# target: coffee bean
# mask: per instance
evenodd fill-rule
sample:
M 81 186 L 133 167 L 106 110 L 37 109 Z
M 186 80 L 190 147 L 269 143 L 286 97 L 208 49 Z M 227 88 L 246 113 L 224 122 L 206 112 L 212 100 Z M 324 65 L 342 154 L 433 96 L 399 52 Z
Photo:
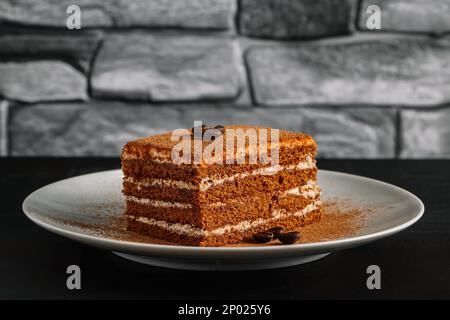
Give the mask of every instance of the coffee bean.
M 205 132 L 210 129 L 213 129 L 213 127 L 209 125 L 203 124 L 201 126 L 193 127 L 191 130 L 191 134 L 194 135 L 197 130 L 197 134 L 200 128 L 201 130 L 201 136 L 198 138 L 202 138 Z
M 203 134 L 208 130 L 213 129 L 213 127 L 209 125 L 203 124 L 202 127 L 202 134 Z
M 212 130 L 214 133 L 214 134 L 218 135 L 222 135 L 225 133 L 225 129 L 224 126 L 218 125 L 219 126 L 215 126 Z M 211 140 L 215 141 L 215 138 L 216 137 L 212 136 Z
M 224 134 L 225 130 L 225 127 L 221 125 L 218 125 L 213 128 L 221 131 L 219 132 L 222 134 Z
M 281 234 L 283 231 L 283 227 L 280 226 L 274 227 L 266 231 L 272 233 L 274 235 L 274 239 L 277 239 L 280 233 Z
M 291 232 L 281 233 L 278 235 L 278 239 L 284 244 L 292 244 L 298 241 L 301 237 L 301 236 L 300 232 L 294 231 Z
M 273 234 L 269 232 L 260 232 L 253 235 L 253 238 L 256 242 L 261 243 L 265 243 L 269 242 L 273 240 Z

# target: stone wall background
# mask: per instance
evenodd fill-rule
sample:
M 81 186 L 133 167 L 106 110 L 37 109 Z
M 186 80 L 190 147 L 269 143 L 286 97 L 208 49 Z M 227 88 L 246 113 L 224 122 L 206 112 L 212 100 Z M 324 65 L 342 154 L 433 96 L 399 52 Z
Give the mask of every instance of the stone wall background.
M 320 157 L 337 158 L 450 158 L 450 34 L 450 0 L 110 0 L 0 0 L 0 156 L 118 156 L 124 143 L 130 139 L 192 125 L 195 119 L 211 124 L 242 123 L 257 124 L 309 133 L 318 141 Z M 82 12 L 82 30 L 66 30 L 66 7 L 72 4 L 80 5 Z M 375 4 L 381 7 L 381 30 L 366 29 L 367 6 Z

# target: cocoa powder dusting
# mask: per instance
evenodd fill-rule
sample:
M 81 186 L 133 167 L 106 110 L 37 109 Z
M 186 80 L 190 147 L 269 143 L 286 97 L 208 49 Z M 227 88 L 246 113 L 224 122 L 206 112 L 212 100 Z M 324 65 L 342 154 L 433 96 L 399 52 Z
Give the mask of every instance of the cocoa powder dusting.
M 322 218 L 319 222 L 308 225 L 300 229 L 302 236 L 301 243 L 318 242 L 338 239 L 351 236 L 356 236 L 364 225 L 364 210 L 360 208 L 349 206 L 345 206 L 335 201 L 324 203 L 324 214 Z
M 374 209 L 370 206 L 358 205 L 359 206 L 353 204 L 348 200 L 335 199 L 324 202 L 324 214 L 321 220 L 306 226 L 297 229 L 301 234 L 301 239 L 296 243 L 309 243 L 335 240 L 347 237 L 351 237 L 358 236 L 364 229 L 366 220 L 370 214 L 374 213 Z M 232 247 L 253 246 L 283 245 L 277 241 L 264 244 L 252 243 L 243 243 L 232 245 Z
M 301 240 L 297 243 L 307 243 L 327 241 L 348 237 L 358 236 L 364 230 L 366 219 L 375 211 L 374 207 L 352 204 L 349 200 L 336 199 L 324 202 L 324 214 L 321 220 L 312 224 L 297 229 L 301 232 Z M 145 243 L 179 245 L 179 244 L 169 242 L 137 234 L 126 230 L 126 222 L 122 214 L 117 212 L 117 208 L 105 206 L 101 206 L 95 215 L 85 215 L 81 214 L 74 217 L 63 219 L 49 219 L 51 224 L 57 224 L 65 228 L 91 235 L 116 240 Z M 281 245 L 277 240 L 272 242 L 263 244 L 253 243 L 242 243 L 231 245 L 231 247 Z

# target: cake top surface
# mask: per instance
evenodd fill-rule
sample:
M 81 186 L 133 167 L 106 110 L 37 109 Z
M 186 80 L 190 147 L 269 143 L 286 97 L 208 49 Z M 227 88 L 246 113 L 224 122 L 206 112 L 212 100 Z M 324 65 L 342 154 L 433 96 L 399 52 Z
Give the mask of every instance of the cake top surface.
M 171 138 L 174 131 L 170 131 L 165 133 L 141 138 L 136 140 L 131 141 L 127 143 L 129 145 L 145 147 L 150 146 L 159 149 L 170 149 L 174 147 L 180 140 L 172 140 Z M 294 132 L 283 130 L 279 130 L 279 142 L 282 143 L 294 142 L 308 144 L 312 143 L 313 141 L 312 137 L 304 133 Z M 271 128 L 265 127 L 261 127 L 245 125 L 225 125 L 223 129 L 234 129 L 236 130 L 241 129 L 245 131 L 249 129 L 254 129 L 256 133 L 259 133 L 262 128 L 268 130 L 270 137 L 270 130 L 276 130 Z M 207 144 L 211 143 L 211 141 L 203 141 L 203 143 Z M 183 129 L 191 132 L 192 128 L 187 129 Z
M 224 152 L 227 147 L 228 142 L 233 142 L 234 152 L 238 149 L 239 140 L 245 144 L 245 150 L 248 156 L 249 150 L 254 149 L 259 152 L 263 148 L 269 149 L 274 146 L 287 147 L 307 147 L 315 153 L 316 149 L 316 144 L 312 137 L 307 134 L 263 127 L 244 125 L 228 125 L 224 126 L 208 126 L 184 129 L 179 129 L 165 133 L 142 138 L 128 142 L 125 146 L 122 153 L 122 159 L 131 158 L 165 158 L 170 157 L 172 151 L 183 142 L 191 145 L 190 152 L 193 156 L 196 145 L 200 145 L 203 149 L 212 144 L 218 144 L 222 139 L 222 145 Z

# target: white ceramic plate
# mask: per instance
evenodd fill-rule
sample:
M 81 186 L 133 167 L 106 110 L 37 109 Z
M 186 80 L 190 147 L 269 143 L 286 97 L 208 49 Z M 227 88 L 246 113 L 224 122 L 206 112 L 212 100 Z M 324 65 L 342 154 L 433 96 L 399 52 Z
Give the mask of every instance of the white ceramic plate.
M 313 261 L 323 257 L 334 251 L 361 245 L 393 234 L 410 226 L 420 218 L 424 211 L 424 205 L 416 196 L 405 190 L 387 183 L 359 176 L 323 170 L 319 171 L 318 182 L 323 189 L 322 200 L 333 199 L 349 199 L 353 202 L 383 209 L 377 214 L 373 214 L 366 222 L 366 227 L 357 235 L 330 241 L 289 245 L 236 247 L 196 247 L 146 243 L 130 241 L 117 240 L 100 232 L 93 232 L 81 226 L 85 224 L 101 225 L 108 219 L 122 216 L 124 202 L 121 192 L 122 174 L 120 170 L 113 170 L 84 175 L 62 180 L 39 189 L 28 196 L 23 203 L 23 211 L 36 224 L 52 232 L 86 244 L 112 251 L 120 256 L 134 261 L 162 267 L 197 270 L 238 270 L 265 269 L 289 266 Z M 79 226 L 64 221 L 80 221 Z

